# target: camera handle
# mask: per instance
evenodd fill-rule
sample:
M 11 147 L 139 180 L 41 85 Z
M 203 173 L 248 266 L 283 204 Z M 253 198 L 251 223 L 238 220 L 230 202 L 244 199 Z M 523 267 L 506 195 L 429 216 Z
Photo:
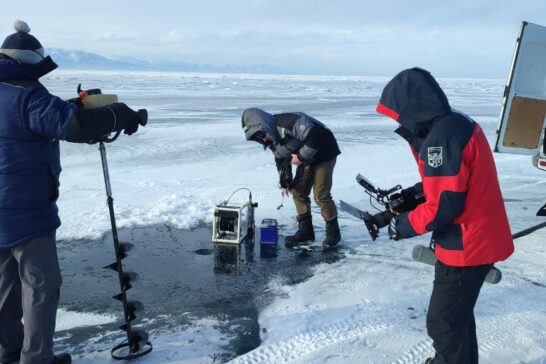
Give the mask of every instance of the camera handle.
M 401 185 L 397 185 L 389 189 L 385 190 L 378 188 L 375 189 L 375 192 L 372 192 L 366 189 L 365 188 L 365 192 L 378 202 L 380 204 L 384 206 L 388 204 L 390 195 L 398 191 L 402 190 L 402 186 Z
M 389 189 L 385 190 L 375 187 L 373 183 L 365 177 L 359 173 L 356 177 L 357 183 L 364 188 L 365 193 L 375 200 L 381 205 L 386 206 L 389 201 L 389 196 L 395 192 L 402 190 L 402 185 L 397 185 Z
M 377 199 L 380 200 L 383 205 L 385 205 L 388 201 L 388 197 L 395 192 L 402 190 L 402 186 L 401 185 L 397 185 L 387 190 L 378 189 L 377 195 Z M 387 201 L 384 200 L 387 199 Z

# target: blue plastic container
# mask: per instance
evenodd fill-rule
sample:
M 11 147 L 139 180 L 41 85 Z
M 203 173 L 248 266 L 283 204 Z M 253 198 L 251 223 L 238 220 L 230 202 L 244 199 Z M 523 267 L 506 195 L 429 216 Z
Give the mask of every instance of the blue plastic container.
M 278 224 L 276 219 L 263 219 L 260 226 L 260 244 L 276 245 L 278 241 Z

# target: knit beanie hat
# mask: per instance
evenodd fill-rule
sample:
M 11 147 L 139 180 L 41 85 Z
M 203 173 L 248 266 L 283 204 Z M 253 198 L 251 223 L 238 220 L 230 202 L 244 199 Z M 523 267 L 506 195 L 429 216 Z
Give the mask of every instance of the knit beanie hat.
M 22 63 L 31 64 L 35 64 L 41 62 L 44 58 L 44 50 L 40 42 L 33 36 L 29 34 L 30 28 L 27 23 L 21 20 L 16 20 L 14 26 L 16 32 L 6 37 L 0 49 L 0 53 L 10 57 Z

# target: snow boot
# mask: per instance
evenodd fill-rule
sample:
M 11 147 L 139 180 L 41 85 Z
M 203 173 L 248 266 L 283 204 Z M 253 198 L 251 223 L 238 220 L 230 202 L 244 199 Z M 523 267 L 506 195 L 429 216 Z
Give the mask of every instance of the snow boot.
M 430 357 L 426 359 L 424 363 L 425 364 L 432 364 L 434 363 L 434 359 L 431 357 Z
M 322 247 L 326 249 L 334 246 L 338 244 L 341 239 L 340 231 L 337 217 L 329 221 L 326 221 L 326 236 L 323 242 L 322 243 Z
M 303 216 L 297 216 L 298 224 L 298 229 L 294 235 L 287 236 L 285 239 L 285 246 L 291 247 L 308 242 L 311 242 L 315 240 L 314 230 L 313 227 L 311 214 Z
M 71 358 L 70 354 L 66 353 L 61 353 L 63 354 L 56 355 L 51 363 L 52 364 L 71 364 Z

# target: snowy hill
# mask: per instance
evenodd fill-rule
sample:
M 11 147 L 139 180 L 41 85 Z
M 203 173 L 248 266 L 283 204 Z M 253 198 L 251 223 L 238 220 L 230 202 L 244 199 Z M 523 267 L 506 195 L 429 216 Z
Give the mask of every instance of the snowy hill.
M 225 65 L 203 64 L 197 64 L 180 61 L 166 61 L 154 62 L 142 60 L 130 57 L 108 57 L 80 50 L 70 50 L 55 48 L 46 49 L 46 54 L 50 55 L 57 64 L 63 69 L 100 70 L 137 70 L 160 71 L 195 72 L 216 72 L 239 73 L 281 73 L 280 69 L 267 65 Z

